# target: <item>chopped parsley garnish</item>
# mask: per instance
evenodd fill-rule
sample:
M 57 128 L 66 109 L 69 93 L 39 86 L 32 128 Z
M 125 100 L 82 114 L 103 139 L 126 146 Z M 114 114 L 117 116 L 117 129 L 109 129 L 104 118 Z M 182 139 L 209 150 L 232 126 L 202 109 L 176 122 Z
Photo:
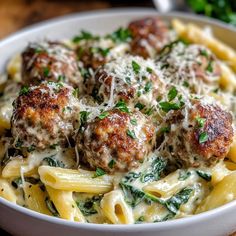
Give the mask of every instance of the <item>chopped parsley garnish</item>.
M 168 126 L 164 127 L 163 127 L 160 129 L 161 133 L 166 133 L 170 132 L 171 128 Z
M 177 110 L 181 108 L 184 104 L 183 102 L 178 103 L 166 102 L 160 102 L 159 104 L 161 108 L 164 112 L 169 112 L 171 110 Z
M 196 173 L 202 178 L 207 181 L 211 181 L 212 176 L 211 175 L 210 173 L 205 172 L 201 170 L 196 170 Z
M 130 122 L 131 124 L 136 126 L 137 124 L 137 119 L 133 118 L 135 119 L 131 119 Z
M 138 103 L 135 104 L 135 108 L 139 108 L 137 109 L 141 110 L 146 106 L 144 105 L 143 104 L 138 102 Z
M 153 69 L 149 67 L 147 67 L 146 70 L 147 72 L 152 73 L 153 71 Z
M 91 53 L 95 54 L 98 53 L 105 57 L 107 56 L 110 51 L 110 49 L 108 48 L 102 49 L 104 48 L 96 47 L 91 47 L 90 49 Z
M 208 134 L 206 132 L 202 132 L 199 136 L 199 142 L 200 144 L 205 142 L 208 141 Z
M 72 108 L 68 106 L 67 106 L 62 109 L 63 113 L 67 112 L 71 112 L 72 110 Z
M 102 113 L 97 117 L 102 120 L 102 119 L 106 118 L 109 114 L 110 113 L 106 111 Z
M 66 78 L 65 77 L 64 75 L 59 75 L 57 79 L 58 82 L 64 82 Z
M 44 67 L 46 68 L 43 68 L 43 74 L 46 78 L 47 76 L 48 78 L 50 71 L 48 67 Z
M 23 141 L 22 141 L 18 139 L 15 144 L 15 146 L 14 144 L 15 148 L 21 148 L 23 144 Z
M 29 91 L 29 87 L 27 86 L 23 86 L 20 91 L 20 95 L 26 95 Z
M 168 93 L 168 97 L 169 103 L 171 101 L 177 96 L 178 92 L 176 88 L 176 87 L 173 86 L 169 91 Z
M 135 73 L 136 74 L 138 74 L 141 68 L 139 64 L 133 60 L 132 62 L 132 66 L 133 70 Z
M 27 152 L 31 152 L 35 150 L 37 148 L 33 145 L 32 145 L 27 148 Z
M 131 34 L 129 30 L 130 29 L 124 28 L 120 27 L 122 28 L 120 28 L 111 34 L 106 36 L 107 38 L 111 38 L 115 43 L 126 42 L 130 40 L 131 38 Z
M 78 98 L 79 94 L 79 88 L 75 88 L 72 94 L 73 94 L 74 97 Z
M 150 81 L 148 81 L 145 86 L 144 88 L 144 92 L 147 93 L 151 91 L 152 89 L 152 82 Z
M 186 81 L 184 81 L 183 84 L 184 87 L 189 87 L 190 86 L 188 82 Z
M 90 113 L 90 112 L 85 111 L 81 111 L 80 114 L 80 119 L 81 125 L 84 125 L 87 121 L 88 117 Z
M 108 167 L 112 169 L 115 165 L 116 164 L 115 160 L 112 159 L 108 164 Z
M 123 112 L 129 113 L 129 110 L 125 102 L 121 100 L 120 101 L 119 100 L 115 106 L 115 108 L 116 108 Z
M 213 64 L 212 66 L 213 62 L 214 61 L 210 60 L 207 66 L 206 70 L 211 73 L 213 72 Z
M 153 106 L 149 108 L 145 111 L 145 114 L 149 116 L 153 114 L 154 110 L 154 106 Z
M 200 55 L 205 56 L 203 57 L 208 57 L 208 54 L 206 50 L 205 49 L 201 49 L 203 50 L 200 50 Z
M 89 32 L 82 30 L 81 30 L 80 34 L 76 36 L 73 38 L 73 42 L 76 43 L 80 42 L 82 40 L 98 40 L 99 38 L 99 36 L 95 36 L 93 35 Z
M 199 128 L 203 128 L 205 124 L 206 120 L 205 118 L 197 117 L 196 116 L 196 120 Z
M 136 139 L 136 136 L 134 131 L 133 130 L 129 130 L 129 128 L 126 132 L 127 135 L 133 139 Z
M 93 178 L 99 177 L 105 175 L 106 173 L 104 170 L 98 167 L 97 167 L 94 175 Z

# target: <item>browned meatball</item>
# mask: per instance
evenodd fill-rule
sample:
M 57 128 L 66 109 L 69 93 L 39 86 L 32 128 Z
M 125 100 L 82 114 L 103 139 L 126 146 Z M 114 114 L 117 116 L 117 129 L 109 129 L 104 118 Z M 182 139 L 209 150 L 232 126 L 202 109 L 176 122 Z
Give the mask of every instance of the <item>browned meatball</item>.
M 129 24 L 128 28 L 130 31 L 132 36 L 131 47 L 131 52 L 136 55 L 139 55 L 145 58 L 152 57 L 153 57 L 162 49 L 164 45 L 168 44 L 170 41 L 170 32 L 166 23 L 159 18 L 157 17 L 149 17 L 140 20 L 134 21 Z
M 99 102 L 104 102 L 116 104 L 115 103 L 120 100 L 123 100 L 131 106 L 134 106 L 139 103 L 142 107 L 149 108 L 156 105 L 156 98 L 164 93 L 165 93 L 164 87 L 164 82 L 159 78 L 155 69 L 155 63 L 151 60 L 145 60 L 141 57 L 127 56 L 125 58 L 121 57 L 117 59 L 105 64 L 102 68 L 100 68 L 92 79 L 86 82 L 89 83 L 87 91 Z
M 77 62 L 77 58 L 75 53 L 61 43 L 53 42 L 44 42 L 40 43 L 34 43 L 30 44 L 22 54 L 23 64 L 22 74 L 23 80 L 23 84 L 28 85 L 37 85 L 44 80 L 58 82 L 64 82 L 69 84 L 74 87 L 78 87 L 82 81 L 80 73 L 78 69 Z
M 99 167 L 108 172 L 112 172 L 119 171 L 123 172 L 139 166 L 140 163 L 143 162 L 146 157 L 152 149 L 154 142 L 154 132 L 155 130 L 151 122 L 141 112 L 128 113 L 115 109 L 105 113 L 106 115 L 97 117 L 94 121 L 88 123 L 83 132 L 79 137 L 77 141 L 78 148 L 84 162 L 90 165 L 91 168 Z
M 220 77 L 221 73 L 220 65 L 215 56 L 210 50 L 205 47 L 201 45 L 194 44 L 186 45 L 182 42 L 174 42 L 167 47 L 157 61 L 157 65 L 162 72 L 164 77 L 167 82 L 173 83 L 187 87 L 194 93 L 201 94 L 205 91 L 213 90 L 217 88 L 219 85 L 218 81 Z
M 13 103 L 14 107 L 13 115 L 11 121 L 11 127 L 12 135 L 18 143 L 20 143 L 22 147 L 34 147 L 44 149 L 56 144 L 59 145 L 66 145 L 73 132 L 78 126 L 78 120 L 79 108 L 78 99 L 73 94 L 75 90 L 70 86 L 62 83 L 44 82 L 38 86 L 32 87 L 23 87 L 19 96 Z
M 181 109 L 167 115 L 166 125 L 170 127 L 169 133 L 165 134 L 165 138 L 161 148 L 163 156 L 169 157 L 172 162 L 177 163 L 185 167 L 209 166 L 226 157 L 233 139 L 232 115 L 214 103 L 209 103 L 205 101 L 195 100 L 191 101 L 191 106 L 187 105 Z

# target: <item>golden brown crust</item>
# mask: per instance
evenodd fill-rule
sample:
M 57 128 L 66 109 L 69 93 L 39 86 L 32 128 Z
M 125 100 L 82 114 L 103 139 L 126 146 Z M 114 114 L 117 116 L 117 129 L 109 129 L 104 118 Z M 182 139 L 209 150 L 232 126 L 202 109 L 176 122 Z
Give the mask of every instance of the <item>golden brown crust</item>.
M 63 44 L 55 42 L 45 42 L 42 44 L 35 44 L 29 45 L 26 49 L 22 54 L 22 71 L 23 83 L 26 85 L 37 85 L 43 81 L 65 82 L 75 87 L 80 86 L 81 76 L 78 70 L 76 54 L 71 50 L 64 46 Z
M 79 120 L 75 117 L 78 116 L 79 109 L 77 101 L 72 94 L 73 90 L 70 86 L 66 86 L 61 83 L 56 83 L 50 82 L 48 83 L 43 83 L 36 87 L 29 88 L 25 93 L 20 95 L 14 102 L 14 109 L 11 123 L 13 136 L 23 142 L 23 146 L 33 146 L 41 148 L 45 148 L 55 144 L 62 145 L 66 144 L 68 136 L 69 138 Z
M 126 171 L 138 166 L 145 158 L 152 148 L 152 140 L 154 137 L 154 128 L 148 119 L 144 117 L 141 113 L 137 112 L 136 117 L 140 117 L 140 120 L 137 119 L 137 126 L 140 125 L 139 133 L 136 133 L 134 137 L 129 136 L 128 131 L 134 131 L 135 129 L 130 122 L 133 116 L 127 113 L 116 110 L 111 110 L 106 118 L 102 119 L 97 118 L 92 122 L 88 124 L 83 133 L 78 140 L 78 147 L 82 154 L 84 162 L 89 163 L 92 168 L 99 167 L 109 172 L 120 171 Z M 109 166 L 110 160 L 114 160 L 115 163 L 113 167 Z
M 192 110 L 190 114 L 190 119 L 195 119 L 195 121 L 197 117 L 200 117 L 207 120 L 206 121 L 203 128 L 195 128 L 191 135 L 189 140 L 192 144 L 195 152 L 202 156 L 206 161 L 213 159 L 223 159 L 227 155 L 230 146 L 233 140 L 232 116 L 230 113 L 223 110 L 218 106 L 203 105 L 199 102 L 196 107 L 196 109 Z M 209 139 L 205 142 L 201 143 L 199 142 L 200 136 L 204 131 L 207 135 Z
M 149 45 L 151 47 L 157 52 L 158 52 L 163 48 L 160 46 L 162 42 L 166 41 L 168 31 L 169 31 L 167 26 L 160 18 L 156 17 L 148 17 L 143 19 L 131 22 L 128 27 L 130 31 L 132 36 L 131 47 L 131 52 L 136 55 L 139 55 L 145 58 L 146 58 L 150 57 L 149 52 L 148 52 L 146 47 L 144 46 L 142 41 L 145 40 Z

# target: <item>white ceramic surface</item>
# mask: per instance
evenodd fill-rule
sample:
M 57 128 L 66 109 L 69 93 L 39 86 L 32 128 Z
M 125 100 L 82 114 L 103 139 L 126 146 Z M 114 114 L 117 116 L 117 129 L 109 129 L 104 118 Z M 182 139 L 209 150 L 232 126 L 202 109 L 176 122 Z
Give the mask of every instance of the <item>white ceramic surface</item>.
M 23 236 L 40 236 L 44 235 L 57 236 L 106 236 L 110 235 L 117 236 L 175 236 L 179 235 L 184 236 L 222 236 L 227 235 L 235 230 L 236 232 L 236 201 L 232 202 L 214 210 L 191 217 L 167 222 L 156 223 L 135 225 L 109 225 L 81 224 L 43 215 L 13 204 L 5 200 L 0 198 L 0 226 L 14 235 Z M 120 9 L 118 10 L 101 11 L 70 15 L 32 26 L 13 35 L 0 42 L 0 72 L 3 72 L 8 59 L 15 53 L 20 51 L 26 46 L 29 41 L 39 40 L 44 38 L 53 39 L 61 39 L 71 37 L 82 29 L 84 29 L 101 34 L 110 32 L 120 26 L 125 25 L 131 20 L 137 18 L 157 14 L 154 10 L 148 9 Z M 224 24 L 201 16 L 186 15 L 182 13 L 171 13 L 163 16 L 167 21 L 177 17 L 185 21 L 191 21 L 203 25 L 207 25 L 211 26 L 216 36 L 236 49 L 236 30 Z

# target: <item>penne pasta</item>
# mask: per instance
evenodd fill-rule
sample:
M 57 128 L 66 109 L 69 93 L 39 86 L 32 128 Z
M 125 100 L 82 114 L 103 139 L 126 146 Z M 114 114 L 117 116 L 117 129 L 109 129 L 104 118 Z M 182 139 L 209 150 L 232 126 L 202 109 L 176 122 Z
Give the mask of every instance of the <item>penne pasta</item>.
M 21 157 L 19 158 L 17 158 L 13 159 L 7 163 L 5 167 L 3 168 L 2 173 L 2 177 L 7 178 L 13 178 L 20 177 L 21 175 L 21 171 L 23 172 L 24 176 L 29 176 L 38 175 L 37 170 L 37 168 L 32 166 L 32 167 L 28 165 L 28 159 L 24 159 Z
M 197 26 L 193 24 L 185 24 L 179 20 L 175 19 L 172 22 L 173 29 L 174 28 L 179 36 L 193 43 L 201 44 L 204 45 L 210 49 L 215 53 L 218 58 L 223 60 L 227 62 L 232 68 L 235 72 L 236 70 L 236 52 L 231 48 L 215 38 L 210 36 Z
M 85 220 L 80 210 L 77 206 L 74 200 L 72 194 L 74 194 L 70 191 L 66 191 L 54 189 L 48 186 L 46 186 L 47 191 L 51 200 L 55 206 L 61 218 L 73 221 L 84 222 L 85 222 Z
M 199 206 L 196 211 L 197 215 L 199 213 L 213 209 L 225 204 L 235 199 L 236 199 L 236 172 L 234 172 L 225 177 L 214 187 L 212 191 L 206 198 Z
M 114 224 L 130 224 L 134 223 L 134 221 L 131 207 L 127 205 L 127 204 L 124 200 L 123 193 L 119 190 L 114 190 L 110 192 L 106 194 L 105 194 L 101 202 L 101 208 L 105 216 Z
M 42 190 L 38 184 L 33 184 L 26 182 L 23 184 L 23 188 L 25 195 L 25 201 L 28 208 L 35 211 L 48 215 L 52 215 L 46 205 L 45 200 L 47 196 L 45 191 Z
M 95 172 L 89 171 L 76 170 L 59 168 L 57 167 L 41 166 L 38 170 L 42 182 L 46 185 L 56 189 L 71 191 L 79 192 L 94 193 L 105 193 L 111 190 L 112 188 L 112 179 L 108 176 L 103 176 L 95 178 L 94 179 Z
M 11 202 L 16 203 L 17 198 L 15 193 L 11 185 L 6 179 L 0 178 L 0 197 L 1 197 Z

